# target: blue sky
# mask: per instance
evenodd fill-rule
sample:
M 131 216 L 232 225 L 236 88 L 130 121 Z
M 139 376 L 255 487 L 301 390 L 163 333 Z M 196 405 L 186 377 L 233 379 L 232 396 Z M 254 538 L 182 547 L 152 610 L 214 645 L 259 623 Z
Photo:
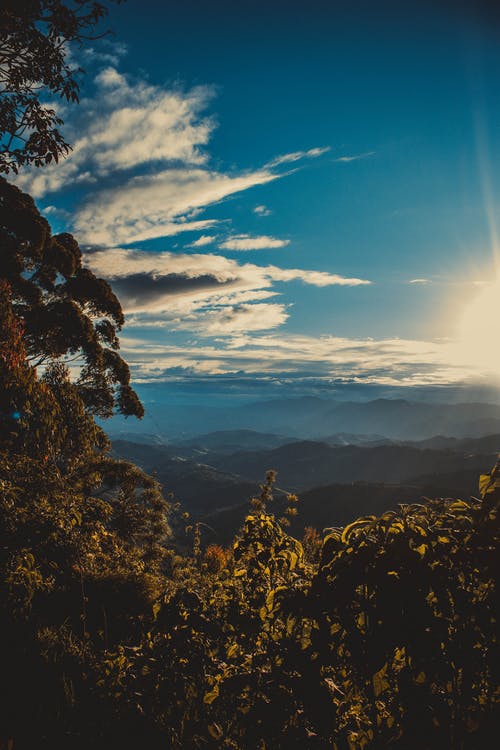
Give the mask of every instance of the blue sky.
M 18 183 L 33 194 L 56 230 L 72 230 L 86 251 L 88 265 L 114 285 L 128 316 L 121 347 L 138 382 L 237 375 L 278 381 L 315 379 L 412 385 L 495 379 L 498 359 L 466 354 L 464 331 L 475 340 L 474 325 L 481 328 L 481 342 L 496 332 L 491 286 L 496 280 L 494 241 L 500 150 L 500 28 L 493 16 L 455 9 L 457 3 L 323 2 L 186 0 L 181 4 L 130 0 L 109 14 L 115 37 L 92 44 L 94 49 L 70 53 L 87 71 L 80 107 L 60 110 L 75 152 L 61 165 L 22 175 Z M 493 313 L 484 321 L 477 316 L 480 309 Z

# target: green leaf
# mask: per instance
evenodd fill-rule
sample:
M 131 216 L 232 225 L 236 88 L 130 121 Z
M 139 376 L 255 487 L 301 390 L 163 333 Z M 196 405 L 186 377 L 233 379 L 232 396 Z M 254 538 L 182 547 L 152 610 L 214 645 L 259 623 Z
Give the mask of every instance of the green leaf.
M 372 516 L 368 517 L 361 518 L 347 525 L 343 530 L 341 538 L 342 542 L 346 543 L 349 539 L 351 535 L 355 530 L 365 526 L 374 520 Z
M 221 728 L 217 723 L 213 723 L 208 726 L 208 730 L 211 737 L 217 740 L 221 739 L 223 735 L 223 732 Z
M 428 544 L 422 544 L 418 546 L 413 548 L 415 552 L 416 552 L 422 557 L 424 557 L 427 552 L 428 548 Z
M 372 676 L 374 694 L 376 698 L 383 692 L 389 688 L 390 684 L 386 676 L 388 666 L 386 662 L 383 667 L 377 672 Z
M 219 694 L 219 686 L 220 685 L 216 684 L 215 685 L 211 691 L 207 692 L 204 696 L 203 700 L 205 704 L 210 705 L 218 698 Z

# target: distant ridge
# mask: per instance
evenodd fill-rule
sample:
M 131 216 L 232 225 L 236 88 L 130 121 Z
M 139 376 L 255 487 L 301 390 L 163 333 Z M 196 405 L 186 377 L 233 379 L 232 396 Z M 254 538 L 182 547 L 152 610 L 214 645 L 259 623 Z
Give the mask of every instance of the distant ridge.
M 253 450 L 258 449 L 272 449 L 288 443 L 295 442 L 297 438 L 288 437 L 271 433 L 264 433 L 248 429 L 242 429 L 238 430 L 221 430 L 207 433 L 185 440 L 176 443 L 177 446 L 183 448 L 195 448 L 199 450 L 209 450 L 230 453 L 243 449 Z
M 292 491 L 298 491 L 325 484 L 359 481 L 401 483 L 422 475 L 433 475 L 448 474 L 462 470 L 473 470 L 478 474 L 485 471 L 496 459 L 500 446 L 500 441 L 491 442 L 486 452 L 469 452 L 471 445 L 469 440 L 467 451 L 423 448 L 412 445 L 385 444 L 372 446 L 349 445 L 343 446 L 333 446 L 319 441 L 301 441 L 278 447 L 269 451 L 244 451 L 210 459 L 213 466 L 253 481 L 260 481 L 270 467 L 277 471 L 280 486 Z
M 157 435 L 164 442 L 188 440 L 215 432 L 235 432 L 249 431 L 297 439 L 318 439 L 330 441 L 332 435 L 376 435 L 377 439 L 386 438 L 399 441 L 412 441 L 430 439 L 437 435 L 447 438 L 475 438 L 500 432 L 500 405 L 483 403 L 458 403 L 454 404 L 414 402 L 404 399 L 378 399 L 362 402 L 325 400 L 315 397 L 302 397 L 293 399 L 273 400 L 231 407 L 200 405 L 171 405 L 156 403 L 149 410 L 146 402 L 146 414 L 143 422 L 135 423 L 114 417 L 103 425 L 111 435 L 121 435 L 134 440 L 138 434 Z

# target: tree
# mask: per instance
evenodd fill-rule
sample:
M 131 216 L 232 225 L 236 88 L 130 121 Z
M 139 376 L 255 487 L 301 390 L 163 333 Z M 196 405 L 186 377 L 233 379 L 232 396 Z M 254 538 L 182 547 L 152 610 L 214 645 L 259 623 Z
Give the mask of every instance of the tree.
M 60 447 L 61 431 L 57 429 L 56 420 L 60 415 L 60 409 L 52 393 L 37 379 L 35 371 L 31 368 L 26 360 L 26 352 L 23 340 L 21 322 L 14 314 L 12 310 L 10 288 L 5 280 L 0 280 L 0 450 L 10 449 L 19 452 L 26 452 L 39 457 L 46 455 L 51 450 L 56 450 Z
M 83 70 L 70 64 L 68 53 L 71 44 L 81 45 L 90 38 L 100 21 L 108 14 L 104 4 L 90 0 L 3 0 L 0 9 L 0 173 L 18 172 L 20 166 L 31 164 L 38 166 L 55 161 L 69 152 L 71 148 L 58 129 L 62 122 L 55 109 L 43 101 L 44 94 L 60 97 L 68 102 L 79 102 L 79 78 Z
M 49 363 L 73 354 L 81 365 L 77 388 L 90 413 L 104 417 L 111 416 L 114 406 L 120 414 L 142 417 L 144 412 L 137 395 L 130 386 L 130 374 L 128 366 L 118 353 L 119 345 L 117 334 L 124 322 L 124 316 L 119 302 L 108 283 L 98 278 L 88 269 L 83 267 L 81 251 L 75 239 L 68 233 L 52 236 L 49 224 L 40 214 L 31 197 L 0 177 L 0 243 L 2 250 L 0 261 L 0 277 L 10 285 L 13 313 L 22 321 L 24 342 L 29 359 L 35 366 Z
M 71 382 L 67 368 L 60 361 L 48 365 L 41 379 L 27 360 L 23 321 L 15 314 L 10 285 L 0 278 L 0 602 L 0 633 L 0 690 L 4 696 L 0 726 L 0 749 L 14 744 L 20 750 L 33 746 L 64 747 L 69 724 L 78 727 L 94 717 L 105 723 L 91 689 L 93 664 L 99 665 L 107 648 L 137 639 L 142 632 L 142 622 L 161 592 L 165 539 L 169 536 L 168 508 L 155 481 L 133 465 L 108 457 L 109 442 L 85 407 L 76 384 Z M 32 717 L 36 731 L 25 720 L 26 712 Z M 79 697 L 68 701 L 68 689 Z

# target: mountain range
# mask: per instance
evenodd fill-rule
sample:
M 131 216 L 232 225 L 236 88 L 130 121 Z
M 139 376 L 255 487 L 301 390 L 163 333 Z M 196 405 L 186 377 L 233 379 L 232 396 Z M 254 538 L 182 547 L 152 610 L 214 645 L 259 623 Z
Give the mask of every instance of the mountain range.
M 397 441 L 378 434 L 360 435 L 337 433 L 322 441 L 299 440 L 282 435 L 240 429 L 235 431 L 217 431 L 174 443 L 113 441 L 113 452 L 116 456 L 133 461 L 157 478 L 166 493 L 171 493 L 194 518 L 205 522 L 220 541 L 228 540 L 241 524 L 249 508 L 249 499 L 259 493 L 259 486 L 269 468 L 277 471 L 276 512 L 280 513 L 286 504 L 286 493 L 299 493 L 299 514 L 291 529 L 297 534 L 308 524 L 320 528 L 330 525 L 341 525 L 367 513 L 379 513 L 402 502 L 415 502 L 438 496 L 469 496 L 477 492 L 478 476 L 491 468 L 500 450 L 500 433 L 476 438 L 461 438 L 438 436 L 420 441 Z
M 334 434 L 365 435 L 372 434 L 395 440 L 411 441 L 428 439 L 438 435 L 457 438 L 477 437 L 500 432 L 500 405 L 483 403 L 433 403 L 415 402 L 404 399 L 377 399 L 363 402 L 327 400 L 314 397 L 255 402 L 236 406 L 224 406 L 200 404 L 188 404 L 146 403 L 146 417 L 140 422 L 131 422 L 117 416 L 104 425 L 112 437 L 137 440 L 135 436 L 153 435 L 158 443 L 193 439 L 206 432 L 248 430 L 302 440 L 322 440 Z

